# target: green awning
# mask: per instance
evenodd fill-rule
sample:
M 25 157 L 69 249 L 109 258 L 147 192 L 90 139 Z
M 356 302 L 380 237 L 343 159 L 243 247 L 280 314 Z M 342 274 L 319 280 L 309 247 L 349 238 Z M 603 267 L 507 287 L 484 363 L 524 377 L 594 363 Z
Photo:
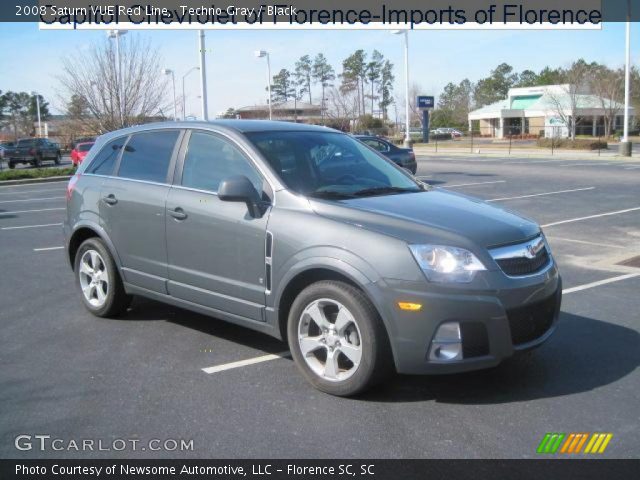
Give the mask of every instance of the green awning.
M 520 96 L 512 98 L 511 109 L 527 109 L 536 102 L 543 96 L 541 95 L 531 95 L 527 96 Z

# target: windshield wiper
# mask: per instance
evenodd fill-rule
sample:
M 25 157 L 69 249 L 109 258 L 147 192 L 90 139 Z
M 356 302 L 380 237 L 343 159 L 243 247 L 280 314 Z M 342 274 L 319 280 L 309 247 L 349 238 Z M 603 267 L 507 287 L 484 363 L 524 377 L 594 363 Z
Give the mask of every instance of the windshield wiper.
M 359 190 L 353 193 L 353 196 L 360 196 L 379 195 L 399 193 L 417 193 L 423 190 L 416 188 L 408 188 L 388 186 L 380 186 L 378 187 L 372 187 Z
M 348 193 L 331 190 L 319 190 L 307 194 L 312 197 L 332 199 L 346 199 L 353 198 L 353 195 Z

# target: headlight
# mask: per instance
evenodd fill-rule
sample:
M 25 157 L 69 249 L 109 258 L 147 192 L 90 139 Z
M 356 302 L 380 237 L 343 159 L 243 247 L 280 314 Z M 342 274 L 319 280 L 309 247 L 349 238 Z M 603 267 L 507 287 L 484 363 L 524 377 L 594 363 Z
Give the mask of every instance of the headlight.
M 410 250 L 429 281 L 438 282 L 449 282 L 466 283 L 470 282 L 478 271 L 486 270 L 485 266 L 480 262 L 474 254 L 467 250 L 455 247 L 436 245 L 409 245 Z

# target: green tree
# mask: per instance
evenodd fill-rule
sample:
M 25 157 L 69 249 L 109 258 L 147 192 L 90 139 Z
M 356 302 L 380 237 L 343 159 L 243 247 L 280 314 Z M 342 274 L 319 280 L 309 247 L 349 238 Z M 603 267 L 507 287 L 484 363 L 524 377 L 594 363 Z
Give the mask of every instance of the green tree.
M 25 92 L 15 92 L 9 91 L 4 94 L 5 114 L 7 121 L 14 133 L 15 140 L 24 135 L 34 135 L 34 124 L 32 115 L 30 113 L 32 99 L 31 95 Z
M 273 76 L 273 81 L 271 86 L 272 100 L 275 103 L 283 103 L 293 97 L 294 93 L 294 87 L 290 72 L 286 69 L 282 69 L 277 74 Z
M 539 78 L 538 74 L 531 70 L 528 69 L 521 72 L 519 76 L 517 84 L 513 86 L 522 87 L 530 87 L 539 85 Z
M 83 120 L 90 115 L 89 104 L 87 100 L 84 96 L 75 94 L 70 97 L 67 107 L 66 112 L 68 117 L 73 120 Z
M 467 79 L 465 79 L 458 84 L 450 83 L 445 86 L 443 91 L 439 97 L 438 106 L 442 119 L 446 118 L 451 123 L 448 125 L 441 126 L 453 127 L 451 126 L 466 128 L 467 124 L 468 115 L 473 107 L 474 85 Z
M 322 53 L 318 53 L 314 59 L 312 76 L 316 83 L 321 84 L 321 108 L 323 117 L 324 119 L 325 101 L 325 92 L 326 88 L 332 85 L 331 81 L 335 80 L 335 72 L 332 66 L 328 62 L 326 58 Z
M 382 73 L 382 69 L 384 65 L 384 57 L 378 50 L 374 50 L 371 56 L 371 61 L 367 63 L 366 68 L 366 76 L 371 88 L 371 92 L 369 96 L 371 101 L 371 113 L 373 116 L 374 108 L 374 102 L 376 98 L 375 91 L 376 82 L 380 80 Z
M 518 83 L 518 74 L 513 72 L 513 67 L 505 63 L 502 63 L 492 70 L 489 77 L 479 80 L 475 86 L 474 95 L 475 104 L 480 107 L 494 103 L 507 97 L 509 88 Z
M 313 63 L 309 55 L 304 55 L 296 62 L 295 67 L 294 75 L 296 83 L 300 88 L 299 90 L 300 96 L 308 94 L 309 103 L 312 104 L 312 97 L 311 86 L 313 75 Z
M 393 102 L 393 86 L 395 79 L 393 72 L 393 65 L 389 60 L 385 60 L 380 72 L 379 92 L 380 98 L 379 106 L 382 111 L 385 121 L 388 117 L 388 108 Z
M 359 100 L 359 109 L 358 116 L 365 113 L 364 83 L 366 78 L 366 53 L 360 48 L 342 62 L 343 71 L 341 75 L 342 83 L 340 87 L 344 93 L 356 90 Z

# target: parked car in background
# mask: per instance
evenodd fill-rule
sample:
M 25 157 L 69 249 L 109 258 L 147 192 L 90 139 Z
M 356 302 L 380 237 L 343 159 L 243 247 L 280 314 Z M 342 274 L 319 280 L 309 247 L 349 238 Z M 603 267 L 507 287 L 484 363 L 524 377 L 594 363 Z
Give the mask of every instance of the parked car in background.
M 413 174 L 415 174 L 417 170 L 417 164 L 415 155 L 412 149 L 399 147 L 390 142 L 385 139 L 379 137 L 366 135 L 354 135 L 354 137 L 363 143 L 372 148 L 391 160 L 398 165 L 408 170 Z
M 462 137 L 463 133 L 460 131 L 456 129 L 452 128 L 439 128 L 435 130 L 436 134 L 439 134 L 450 135 L 452 139 Z
M 76 144 L 70 155 L 73 165 L 77 167 L 77 166 L 81 164 L 84 159 L 95 142 L 85 142 Z
M 540 225 L 519 215 L 465 195 L 429 187 L 355 138 L 323 127 L 284 122 L 221 120 L 213 122 L 177 122 L 150 124 L 112 132 L 100 138 L 67 186 L 67 210 L 64 222 L 65 245 L 79 295 L 87 309 L 98 317 L 116 316 L 126 310 L 135 294 L 245 326 L 287 341 L 295 364 L 314 387 L 335 395 L 354 395 L 385 379 L 390 373 L 420 374 L 453 373 L 493 367 L 512 355 L 544 343 L 556 328 L 562 293 L 561 278 Z
M 10 153 L 15 147 L 15 146 L 14 142 L 1 142 L 0 145 L 0 159 L 4 160 L 4 159 L 9 157 Z
M 47 139 L 43 138 L 27 138 L 23 139 L 19 139 L 14 149 L 10 151 L 8 160 L 9 168 L 13 169 L 18 164 L 30 164 L 36 167 L 41 167 L 44 161 L 52 161 L 58 166 L 61 162 L 61 152 L 58 144 L 51 142 Z

